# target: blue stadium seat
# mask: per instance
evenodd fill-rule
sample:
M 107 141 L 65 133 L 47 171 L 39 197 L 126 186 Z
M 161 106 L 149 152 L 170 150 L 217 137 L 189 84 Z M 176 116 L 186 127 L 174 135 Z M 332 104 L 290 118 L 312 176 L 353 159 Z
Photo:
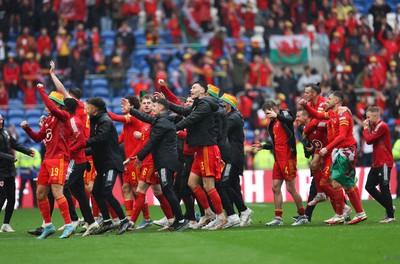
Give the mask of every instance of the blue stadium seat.
M 146 48 L 141 48 L 134 51 L 134 60 L 135 62 L 143 60 L 144 58 L 152 53 L 151 50 L 150 50 Z
M 24 104 L 23 103 L 21 99 L 10 99 L 9 101 L 9 105 L 16 105 L 20 106 Z
M 153 53 L 154 54 L 160 54 L 162 55 L 162 59 L 164 60 L 168 58 L 169 55 L 168 54 L 170 51 L 168 49 L 162 48 L 158 48 L 154 50 Z
M 101 34 L 100 32 L 102 38 L 104 39 L 107 38 L 115 38 L 115 32 L 112 30 L 103 30 L 102 32 L 101 30 Z
M 24 117 L 25 115 L 25 111 L 23 109 L 17 108 L 12 108 L 10 109 L 9 109 L 8 113 L 9 117 Z
M 110 96 L 110 92 L 108 88 L 103 86 L 94 86 L 93 89 L 93 96 L 100 97 L 104 97 L 108 98 Z
M 119 105 L 115 106 L 112 108 L 112 112 L 118 115 L 123 115 L 121 108 L 121 106 L 117 106 Z
M 123 123 L 118 122 L 114 122 L 118 135 L 122 132 L 123 128 Z
M 92 81 L 92 85 L 93 87 L 102 86 L 108 87 L 108 81 L 105 79 L 93 79 Z
M 254 131 L 252 130 L 245 130 L 245 137 L 246 141 L 253 142 L 254 142 Z
M 30 116 L 26 118 L 26 120 L 30 125 L 37 124 L 38 124 L 39 117 L 34 116 Z
M 7 126 L 11 125 L 20 126 L 20 124 L 24 119 L 24 117 L 22 116 L 9 116 L 8 120 L 8 124 L 5 125 Z
M 110 103 L 114 106 L 116 106 L 120 107 L 121 101 L 121 97 L 116 97 L 112 98 Z
M 3 119 L 6 119 L 8 116 L 8 112 L 5 110 L 0 110 L 0 114 L 2 115 Z
M 31 110 L 26 110 L 26 115 L 27 119 L 29 117 L 35 117 L 39 118 L 41 115 L 45 114 L 45 113 L 44 109 L 29 109 Z

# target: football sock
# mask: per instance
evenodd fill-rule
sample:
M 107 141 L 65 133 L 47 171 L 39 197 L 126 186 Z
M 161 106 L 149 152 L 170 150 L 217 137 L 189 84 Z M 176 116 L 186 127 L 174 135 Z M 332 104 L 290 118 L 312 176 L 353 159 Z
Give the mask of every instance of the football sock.
M 44 220 L 45 224 L 50 223 L 51 223 L 50 206 L 50 204 L 48 199 L 47 197 L 43 200 L 38 200 L 38 206 Z
M 324 179 L 323 178 L 320 182 L 320 187 L 325 194 L 330 198 L 332 199 L 330 200 L 334 200 L 335 198 L 335 192 L 331 185 Z
M 320 169 L 316 169 L 318 170 L 313 170 L 312 172 L 314 179 L 315 184 L 317 191 L 317 193 L 322 193 L 323 191 L 320 185 L 321 180 L 322 176 L 322 170 Z
M 344 206 L 344 195 L 343 190 L 341 186 L 334 188 L 335 197 L 334 202 L 335 200 L 335 209 L 336 214 L 341 215 L 343 214 Z
M 281 209 L 275 209 L 275 217 L 277 217 L 282 218 L 283 210 Z
M 305 214 L 305 210 L 302 206 L 302 208 L 298 208 L 297 211 L 300 216 L 306 215 Z
M 143 219 L 148 220 L 151 218 L 150 215 L 148 204 L 149 203 L 145 201 L 144 206 L 143 204 L 142 211 Z
M 223 210 L 220 196 L 219 195 L 215 188 L 213 188 L 207 192 L 208 196 L 210 197 L 211 203 L 212 203 L 215 210 L 215 213 L 219 215 L 220 214 L 224 211 Z
M 169 219 L 174 218 L 174 216 L 171 209 L 170 205 L 167 200 L 163 194 L 156 196 L 160 203 L 160 205 L 164 213 L 168 220 Z
M 130 217 L 132 215 L 133 205 L 133 200 L 125 200 L 124 202 L 126 210 L 126 216 Z
M 59 209 L 66 225 L 71 224 L 71 220 L 69 210 L 68 203 L 65 197 L 66 196 L 59 197 L 61 198 L 56 199 L 56 201 L 59 207 Z
M 145 194 L 140 192 L 136 192 L 137 198 L 136 196 L 135 203 L 135 204 L 133 208 L 132 213 L 130 220 L 135 223 L 136 223 L 138 217 L 140 213 L 144 203 L 145 199 Z
M 347 190 L 346 188 L 346 193 L 348 196 L 351 203 L 356 211 L 356 213 L 359 213 L 363 212 L 363 208 L 362 207 L 360 198 L 357 191 L 352 188 L 348 188 Z
M 91 201 L 92 205 L 92 211 L 93 217 L 98 217 L 100 213 L 100 211 L 96 202 L 94 198 L 94 196 L 90 196 Z
M 199 185 L 194 188 L 193 187 L 193 192 L 197 199 L 199 203 L 204 210 L 209 208 L 210 206 L 208 202 L 207 196 L 205 192 L 201 186 Z

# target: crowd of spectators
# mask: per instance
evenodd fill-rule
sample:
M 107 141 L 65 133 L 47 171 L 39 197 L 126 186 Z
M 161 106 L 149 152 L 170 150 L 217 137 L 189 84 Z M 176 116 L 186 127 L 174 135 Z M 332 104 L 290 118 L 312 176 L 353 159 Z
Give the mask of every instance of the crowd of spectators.
M 35 85 L 38 81 L 48 83 L 49 62 L 55 59 L 59 76 L 68 87 L 79 86 L 87 96 L 89 75 L 96 74 L 107 79 L 110 96 L 122 96 L 129 92 L 139 96 L 141 91 L 152 92 L 156 88 L 158 78 L 168 80 L 169 86 L 178 95 L 187 96 L 189 84 L 198 79 L 219 86 L 222 92 L 236 93 L 240 100 L 240 109 L 246 121 L 249 141 L 263 139 L 267 121 L 260 108 L 266 97 L 278 100 L 281 106 L 295 111 L 305 83 L 320 82 L 322 93 L 326 94 L 332 90 L 344 91 L 346 103 L 352 111 L 357 125 L 363 120 L 366 107 L 375 104 L 383 109 L 385 119 L 393 130 L 394 140 L 398 138 L 400 119 L 400 4 L 392 5 L 397 1 L 361 1 L 367 8 L 360 14 L 356 7 L 356 0 L 127 0 L 112 1 L 108 0 L 30 0 L 10 1 L 0 0 L 0 107 L 7 108 L 8 99 L 20 98 L 28 108 L 37 105 Z M 271 35 L 288 35 L 305 34 L 310 38 L 313 51 L 311 63 L 301 68 L 288 65 L 273 65 L 269 60 L 269 39 Z M 359 141 L 361 152 L 367 154 L 369 150 L 360 136 Z M 315 59 L 323 59 L 319 67 L 312 66 Z M 165 47 L 161 53 L 160 47 Z

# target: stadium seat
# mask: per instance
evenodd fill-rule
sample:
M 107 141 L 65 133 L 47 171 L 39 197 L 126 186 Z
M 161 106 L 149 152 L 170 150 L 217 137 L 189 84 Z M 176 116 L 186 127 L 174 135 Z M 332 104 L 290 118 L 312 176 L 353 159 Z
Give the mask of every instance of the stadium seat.
M 115 32 L 112 30 L 103 30 L 102 32 L 101 30 L 101 34 L 100 32 L 102 38 L 104 39 L 109 38 L 115 38 Z
M 44 109 L 28 109 L 30 110 L 26 110 L 26 115 L 27 119 L 29 117 L 39 117 L 44 114 L 45 114 L 45 113 Z
M 17 108 L 13 108 L 9 109 L 8 113 L 9 117 L 22 117 L 22 119 L 25 115 L 25 113 L 23 109 Z
M 118 115 L 123 115 L 121 108 L 122 107 L 117 105 L 112 108 L 112 112 Z
M 108 98 L 110 96 L 110 92 L 108 88 L 103 86 L 94 86 L 93 89 L 93 96 L 100 97 L 104 97 Z
M 147 56 L 148 56 L 152 53 L 149 49 L 145 48 L 141 48 L 134 51 L 134 61 L 137 62 L 142 60 Z
M 0 110 L 0 115 L 2 115 L 3 119 L 6 119 L 8 116 L 8 111 L 4 110 Z
M 118 135 L 122 132 L 123 128 L 123 123 L 118 122 L 114 122 Z
M 168 54 L 170 51 L 168 49 L 162 48 L 158 48 L 154 50 L 153 53 L 154 54 L 160 54 L 162 55 L 162 59 L 164 60 L 168 58 L 169 55 Z
M 24 119 L 24 117 L 22 116 L 9 116 L 8 120 L 8 124 L 5 125 L 7 126 L 11 125 L 20 126 L 20 124 Z
M 93 88 L 100 86 L 103 86 L 108 87 L 108 81 L 105 79 L 94 79 L 93 78 L 92 83 Z
M 27 123 L 31 125 L 35 124 L 38 124 L 39 117 L 34 116 L 30 116 L 26 118 L 26 121 L 29 122 Z
M 246 141 L 253 142 L 254 142 L 254 131 L 252 130 L 245 130 L 245 137 Z
M 10 99 L 8 104 L 11 105 L 15 105 L 19 106 L 23 105 L 23 103 L 21 99 Z

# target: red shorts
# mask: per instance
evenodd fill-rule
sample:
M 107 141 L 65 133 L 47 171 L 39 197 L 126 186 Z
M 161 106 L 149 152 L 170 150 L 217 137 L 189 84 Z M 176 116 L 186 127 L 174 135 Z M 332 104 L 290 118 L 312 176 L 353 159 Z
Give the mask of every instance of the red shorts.
M 296 166 L 297 162 L 296 159 L 290 159 L 286 160 L 276 161 L 274 162 L 273 171 L 273 180 L 281 180 L 290 181 L 296 178 L 297 169 Z
M 157 175 L 155 174 L 154 167 L 153 165 L 144 165 L 141 167 L 141 171 L 140 175 L 139 180 L 147 183 L 151 185 L 154 185 L 159 184 L 159 180 Z
M 91 168 L 90 172 L 89 172 L 85 170 L 84 175 L 84 182 L 85 184 L 89 184 L 90 182 L 94 182 L 95 177 L 96 179 L 97 173 L 97 172 L 94 166 L 93 161 L 94 160 L 89 160 L 90 166 L 91 164 Z
M 324 165 L 322 179 L 326 179 L 329 180 L 331 175 L 331 170 L 330 172 L 332 165 L 332 157 L 331 152 L 329 152 L 323 157 Z
M 123 174 L 123 183 L 128 183 L 132 186 L 134 187 L 138 186 L 139 175 L 140 175 L 141 170 L 138 166 L 134 166 L 134 162 L 131 162 Z
M 219 181 L 221 177 L 221 166 L 223 166 L 223 163 L 220 157 L 220 152 L 218 146 L 214 145 L 215 146 L 205 146 L 195 147 L 194 161 L 190 172 L 202 177 L 215 177 L 216 181 Z
M 61 159 L 44 159 L 41 165 L 41 167 L 38 174 L 38 179 L 37 184 L 41 185 L 45 185 L 47 186 L 53 184 L 59 184 L 64 185 L 65 183 L 67 170 L 68 168 L 69 161 L 68 161 L 63 158 L 59 158 Z

